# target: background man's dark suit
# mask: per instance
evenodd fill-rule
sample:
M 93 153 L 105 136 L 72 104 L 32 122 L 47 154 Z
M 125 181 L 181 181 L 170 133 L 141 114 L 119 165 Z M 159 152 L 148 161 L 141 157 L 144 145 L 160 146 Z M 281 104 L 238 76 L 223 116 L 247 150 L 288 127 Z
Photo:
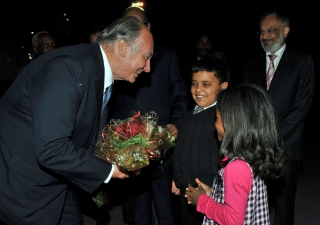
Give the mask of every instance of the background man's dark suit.
M 178 127 L 182 118 L 186 114 L 188 105 L 186 86 L 181 76 L 176 51 L 162 46 L 154 45 L 154 55 L 151 61 L 151 70 L 149 74 L 142 73 L 133 84 L 120 81 L 115 81 L 113 93 L 110 102 L 109 118 L 113 118 L 124 119 L 132 116 L 132 112 L 140 111 L 142 115 L 148 112 L 153 111 L 157 113 L 159 118 L 158 124 L 164 127 L 168 124 L 173 124 Z M 141 174 L 135 178 L 131 178 L 123 182 L 134 182 L 134 186 L 127 187 L 127 193 L 129 190 L 134 197 L 132 202 L 135 213 L 135 219 L 141 221 L 137 224 L 151 224 L 151 191 L 153 191 L 153 196 L 160 224 L 172 224 L 172 221 L 165 220 L 168 218 L 173 218 L 171 207 L 172 157 L 172 151 L 161 165 L 159 161 L 151 161 L 150 165 L 142 169 Z
M 273 103 L 280 130 L 280 136 L 281 140 L 280 147 L 288 153 L 291 158 L 289 167 L 285 175 L 285 179 L 279 179 L 279 183 L 273 183 L 274 187 L 267 192 L 270 197 L 280 194 L 279 200 L 284 198 L 290 207 L 294 207 L 295 195 L 297 184 L 300 165 L 305 156 L 304 120 L 311 106 L 313 95 L 315 78 L 313 61 L 312 56 L 292 50 L 287 47 L 284 52 L 281 58 L 269 88 L 268 93 Z M 256 84 L 266 89 L 266 56 L 265 53 L 249 61 L 245 64 L 243 73 L 245 82 Z M 285 188 L 281 188 L 282 183 L 285 184 Z M 287 212 L 277 212 L 285 215 Z M 280 201 L 274 204 L 281 204 Z
M 93 192 L 104 182 L 111 170 L 111 165 L 93 155 L 88 149 L 94 146 L 97 138 L 103 94 L 104 76 L 104 66 L 101 51 L 98 44 L 81 44 L 77 46 L 63 47 L 47 53 L 31 62 L 21 73 L 0 100 L 0 132 L 0 178 L 1 182 L 0 195 L 0 220 L 9 224 L 36 224 L 40 221 L 44 224 L 58 224 L 59 217 L 55 216 L 61 214 L 66 196 L 68 201 L 71 195 L 68 187 L 69 183 L 89 192 Z M 20 134 L 19 138 L 14 138 L 18 129 Z M 19 215 L 19 218 L 12 216 L 12 211 Z

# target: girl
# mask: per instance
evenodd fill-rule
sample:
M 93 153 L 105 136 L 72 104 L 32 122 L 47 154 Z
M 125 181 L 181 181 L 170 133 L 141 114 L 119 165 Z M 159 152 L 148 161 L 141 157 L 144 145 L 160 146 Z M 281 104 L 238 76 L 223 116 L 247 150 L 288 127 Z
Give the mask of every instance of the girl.
M 275 179 L 281 175 L 285 167 L 288 157 L 278 146 L 278 135 L 276 122 L 272 105 L 267 93 L 259 86 L 242 84 L 234 87 L 230 87 L 218 95 L 216 109 L 216 120 L 215 124 L 218 134 L 218 138 L 221 142 L 220 153 L 223 158 L 221 162 L 221 168 L 216 175 L 214 179 L 212 189 L 207 185 L 196 179 L 199 188 L 193 188 L 189 183 L 185 196 L 190 204 L 196 205 L 196 210 L 204 214 L 203 224 L 270 224 L 269 219 L 268 203 L 266 181 Z

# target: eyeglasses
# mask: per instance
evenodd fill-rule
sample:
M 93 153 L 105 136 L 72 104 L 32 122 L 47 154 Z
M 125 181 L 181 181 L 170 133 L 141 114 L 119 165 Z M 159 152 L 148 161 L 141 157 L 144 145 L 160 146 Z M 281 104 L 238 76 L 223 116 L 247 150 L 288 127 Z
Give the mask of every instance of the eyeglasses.
M 257 35 L 260 36 L 265 34 L 266 33 L 270 35 L 271 34 L 275 33 L 277 30 L 278 29 L 270 28 L 265 31 L 261 30 L 257 32 Z

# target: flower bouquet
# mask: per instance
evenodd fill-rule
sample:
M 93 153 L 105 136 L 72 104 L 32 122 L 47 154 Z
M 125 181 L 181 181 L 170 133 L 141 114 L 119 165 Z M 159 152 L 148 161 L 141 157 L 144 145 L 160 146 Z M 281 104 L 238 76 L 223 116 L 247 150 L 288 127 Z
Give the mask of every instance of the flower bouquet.
M 107 126 L 103 129 L 102 134 L 98 140 L 95 155 L 119 166 L 128 171 L 135 171 L 149 165 L 149 160 L 163 160 L 169 149 L 175 146 L 175 138 L 163 127 L 157 125 L 158 117 L 155 112 L 150 112 L 140 116 L 140 112 L 137 112 L 131 117 L 124 120 L 112 119 Z
M 140 169 L 149 165 L 149 159 L 162 161 L 169 149 L 175 146 L 175 137 L 163 127 L 157 125 L 158 117 L 155 112 L 149 112 L 142 116 L 139 111 L 131 117 L 124 120 L 112 119 L 107 126 L 105 126 L 100 137 L 99 137 L 94 154 L 99 157 L 117 165 L 128 171 L 135 171 Z M 100 191 L 91 199 L 96 203 L 99 208 L 108 201 L 106 191 Z

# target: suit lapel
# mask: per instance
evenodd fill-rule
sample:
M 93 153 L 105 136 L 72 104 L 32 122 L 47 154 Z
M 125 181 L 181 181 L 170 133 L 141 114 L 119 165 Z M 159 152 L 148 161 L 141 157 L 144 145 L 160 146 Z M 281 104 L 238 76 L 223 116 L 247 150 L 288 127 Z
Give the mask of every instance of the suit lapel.
M 260 65 L 258 69 L 259 70 L 258 74 L 262 74 L 261 75 L 260 79 L 261 85 L 265 90 L 267 89 L 266 74 L 266 57 L 264 53 L 260 58 L 259 61 L 259 65 Z
M 259 56 L 258 60 L 254 62 L 254 70 L 252 70 L 252 74 L 250 83 L 252 83 L 258 85 L 262 87 L 266 90 L 266 63 L 265 54 L 263 54 Z

